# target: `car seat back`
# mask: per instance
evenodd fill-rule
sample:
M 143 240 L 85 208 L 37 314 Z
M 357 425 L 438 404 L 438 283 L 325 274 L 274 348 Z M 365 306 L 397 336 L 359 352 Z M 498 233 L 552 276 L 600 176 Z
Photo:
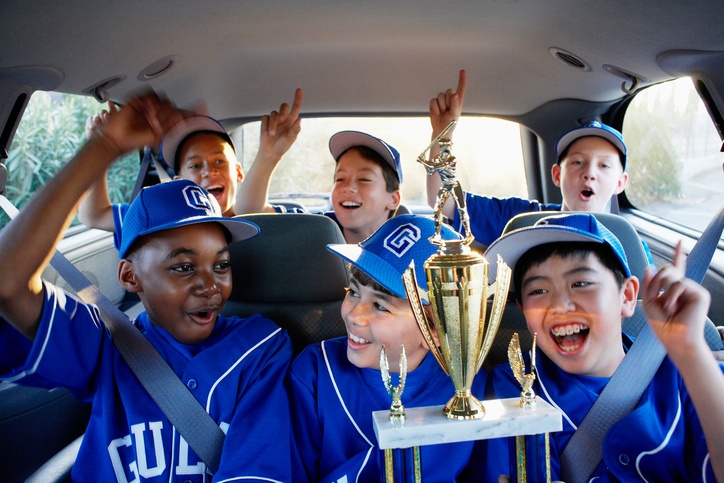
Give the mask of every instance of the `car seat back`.
M 260 226 L 260 234 L 252 239 L 230 244 L 233 279 L 233 290 L 224 310 L 225 315 L 247 316 L 258 312 L 272 320 L 289 332 L 296 353 L 311 343 L 346 334 L 340 311 L 345 292 L 344 288 L 350 283 L 344 261 L 327 250 L 326 245 L 332 243 L 345 243 L 340 228 L 331 218 L 322 215 L 301 213 L 295 214 L 266 213 L 240 216 Z

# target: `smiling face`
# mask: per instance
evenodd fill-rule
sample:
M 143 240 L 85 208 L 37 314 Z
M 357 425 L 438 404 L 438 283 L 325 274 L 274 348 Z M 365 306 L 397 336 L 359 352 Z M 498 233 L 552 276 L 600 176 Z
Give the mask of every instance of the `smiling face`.
M 388 294 L 363 285 L 353 276 L 341 309 L 341 313 L 347 330 L 347 357 L 352 364 L 360 368 L 380 369 L 380 355 L 383 344 L 387 355 L 390 371 L 399 372 L 400 345 L 404 345 L 407 359 L 408 371 L 412 371 L 419 366 L 427 353 L 428 349 L 415 320 L 409 302 L 405 299 Z
M 365 239 L 377 230 L 390 216 L 391 211 L 396 210 L 400 202 L 400 191 L 387 192 L 386 183 L 381 167 L 373 161 L 367 159 L 354 149 L 350 149 L 339 158 L 335 173 L 335 181 L 331 196 L 334 212 L 343 229 L 343 233 L 347 243 L 357 243 Z
M 137 293 L 142 301 L 152 323 L 166 330 L 178 341 L 187 344 L 196 344 L 208 338 L 213 330 L 218 315 L 231 293 L 232 279 L 227 242 L 223 228 L 218 223 L 200 223 L 157 232 L 142 241 L 140 247 L 119 265 L 119 279 L 126 290 Z
M 520 298 L 529 331 L 537 334 L 538 347 L 559 367 L 568 373 L 600 377 L 610 377 L 624 358 L 621 331 L 621 318 L 631 316 L 635 308 L 638 283 L 635 277 L 626 278 L 620 288 L 612 271 L 603 264 L 594 253 L 578 254 L 565 256 L 553 255 L 541 263 L 530 266 L 521 278 Z
M 222 210 L 223 216 L 235 216 L 233 212 L 238 183 L 242 181 L 243 176 L 240 165 L 237 161 L 234 151 L 230 144 L 221 137 L 212 133 L 201 132 L 193 135 L 186 139 L 179 148 L 178 167 L 178 178 L 188 179 L 203 187 L 217 199 Z
M 560 162 L 552 167 L 552 176 L 554 183 L 562 190 L 562 211 L 573 211 L 606 212 L 608 204 L 612 196 L 622 192 L 626 185 L 628 174 L 624 172 L 620 159 L 618 150 L 609 142 L 601 137 L 590 136 L 578 139 L 570 145 L 567 152 Z

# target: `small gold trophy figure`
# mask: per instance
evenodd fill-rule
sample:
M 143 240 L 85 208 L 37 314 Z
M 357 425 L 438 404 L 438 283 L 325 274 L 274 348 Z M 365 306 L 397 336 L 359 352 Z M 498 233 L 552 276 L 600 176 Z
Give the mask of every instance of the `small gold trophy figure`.
M 401 396 L 404 390 L 405 386 L 407 370 L 407 362 L 404 345 L 401 348 L 399 366 L 399 385 L 395 386 L 392 385 L 388 361 L 384 345 L 383 346 L 380 355 L 380 366 L 381 374 L 384 386 L 392 400 L 390 411 L 390 419 L 394 421 L 397 420 L 404 420 L 405 414 L 404 406 L 401 401 Z
M 499 256 L 497 263 L 497 276 L 495 282 L 488 284 L 488 262 L 479 254 L 470 249 L 473 237 L 469 227 L 463 192 L 455 176 L 455 159 L 451 152 L 452 143 L 445 135 L 455 123 L 451 122 L 417 159 L 425 165 L 429 174 L 440 173 L 443 183 L 439 192 L 435 208 L 436 231 L 429 241 L 439 247 L 437 253 L 427 259 L 424 264 L 429 290 L 428 298 L 432 308 L 434 326 L 440 341 L 440 347 L 436 344 L 426 320 L 421 300 L 425 297 L 419 293 L 415 280 L 415 267 L 411 266 L 402 276 L 405 289 L 419 327 L 432 353 L 442 368 L 452 379 L 455 389 L 455 394 L 444 407 L 443 412 L 450 419 L 481 419 L 485 413 L 482 403 L 470 393 L 473 380 L 489 352 L 498 329 L 506 300 L 510 278 L 510 269 Z M 443 205 L 450 196 L 454 197 L 463 225 L 464 239 L 443 240 L 440 235 Z M 440 144 L 441 154 L 429 161 L 425 160 L 426 153 L 436 143 Z M 488 318 L 488 299 L 493 296 L 491 313 Z
M 518 333 L 514 333 L 509 344 L 508 353 L 509 364 L 516 379 L 521 385 L 522 389 L 521 393 L 520 406 L 523 408 L 533 408 L 536 404 L 536 395 L 532 388 L 535 378 L 535 362 L 536 340 L 537 334 L 533 334 L 533 341 L 531 351 L 531 373 L 525 373 L 525 365 L 520 345 Z
M 442 221 L 444 206 L 449 197 L 453 197 L 466 237 L 464 242 L 468 245 L 474 240 L 469 225 L 469 218 L 465 204 L 465 196 L 456 176 L 456 159 L 451 152 L 452 143 L 449 138 L 444 137 L 451 128 L 455 126 L 456 121 L 452 121 L 445 128 L 418 157 L 417 161 L 426 167 L 428 176 L 438 172 L 441 179 L 441 184 L 433 210 L 437 228 L 436 233 L 431 242 L 438 245 L 442 242 L 440 235 L 440 228 Z M 437 142 L 441 151 L 439 155 L 427 160 L 426 154 Z

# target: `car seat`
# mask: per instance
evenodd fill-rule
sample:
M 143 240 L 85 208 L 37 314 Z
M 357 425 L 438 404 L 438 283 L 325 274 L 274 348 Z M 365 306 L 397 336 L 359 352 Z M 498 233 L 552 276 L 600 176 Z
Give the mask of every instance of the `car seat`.
M 233 279 L 233 290 L 224 310 L 225 315 L 247 316 L 259 312 L 289 332 L 296 353 L 311 343 L 346 334 L 340 311 L 349 277 L 344 261 L 327 250 L 326 245 L 332 243 L 345 243 L 341 230 L 335 222 L 327 216 L 315 214 L 296 214 L 266 213 L 239 216 L 259 226 L 260 234 L 252 239 L 230 244 Z

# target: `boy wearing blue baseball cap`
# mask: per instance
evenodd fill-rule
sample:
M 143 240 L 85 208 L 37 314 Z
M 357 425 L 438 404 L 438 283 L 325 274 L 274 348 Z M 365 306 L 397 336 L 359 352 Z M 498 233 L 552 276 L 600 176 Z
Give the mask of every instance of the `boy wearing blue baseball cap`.
M 288 381 L 292 408 L 294 481 L 385 481 L 383 452 L 377 448 L 373 426 L 372 411 L 390 409 L 391 399 L 383 384 L 380 368 L 380 355 L 383 345 L 387 354 L 393 386 L 399 384 L 399 361 L 402 344 L 407 357 L 407 376 L 401 400 L 408 407 L 444 405 L 455 391 L 451 380 L 442 370 L 426 345 L 406 296 L 401 277 L 413 261 L 415 265 L 418 289 L 424 291 L 428 288 L 422 264 L 438 249 L 427 240 L 436 232 L 431 218 L 403 214 L 388 221 L 368 239 L 356 245 L 329 245 L 328 249 L 350 262 L 351 280 L 341 310 L 348 336 L 329 340 L 310 346 L 300 353 L 289 372 Z M 422 474 L 424 481 L 478 481 L 483 444 L 470 442 L 421 447 Z M 471 391 L 478 397 L 482 397 L 487 374 L 479 373 Z M 444 226 L 440 235 L 445 239 L 460 239 L 459 234 Z M 412 467 L 396 468 L 412 475 Z M 408 453 L 407 464 L 412 462 L 411 449 Z
M 384 140 L 360 131 L 340 131 L 329 139 L 329 149 L 336 163 L 331 200 L 333 210 L 321 213 L 333 219 L 339 226 L 347 243 L 358 243 L 367 238 L 396 213 L 401 201 L 400 186 L 402 182 L 402 170 L 399 152 Z M 268 203 L 269 185 L 274 170 L 283 156 L 281 152 L 276 156 L 257 157 L 247 174 L 247 182 L 240 188 L 236 206 L 236 213 L 274 212 L 280 210 Z M 282 112 L 268 120 L 262 120 L 262 134 L 267 130 L 266 126 L 274 120 L 284 124 L 288 122 Z
M 77 398 L 93 404 L 91 416 L 72 474 L 74 481 L 211 481 L 203 463 L 149 395 L 120 354 L 96 307 L 82 302 L 39 278 L 84 192 L 123 153 L 153 143 L 178 119 L 178 110 L 153 94 L 129 100 L 0 234 L 0 347 L 13 349 L 0 351 L 0 380 L 51 388 L 61 386 L 69 388 Z M 231 292 L 232 281 L 228 243 L 256 236 L 258 227 L 242 220 L 224 217 L 215 198 L 190 180 L 177 180 L 142 189 L 128 210 L 120 248 L 119 281 L 125 289 L 138 294 L 146 309 L 133 322 L 226 434 L 216 479 L 290 480 L 288 400 L 282 382 L 293 353 L 288 335 L 272 322 L 258 315 L 244 319 L 219 315 Z
M 561 454 L 602 390 L 623 360 L 633 340 L 621 331 L 622 318 L 634 315 L 640 282 L 630 273 L 625 253 L 618 239 L 590 214 L 577 213 L 543 218 L 534 226 L 513 231 L 492 243 L 484 256 L 494 258 L 499 254 L 513 270 L 512 287 L 530 332 L 537 334 L 536 378 L 534 388 L 537 395 L 563 411 L 563 431 L 551 434 L 552 479 L 561 479 Z M 655 275 L 649 267 L 642 283 L 643 306 L 650 326 L 668 353 L 633 410 L 610 427 L 603 440 L 602 460 L 589 478 L 599 481 L 711 481 L 724 480 L 724 368 L 715 361 L 704 339 L 703 330 L 710 299 L 709 293 L 698 284 L 685 278 L 685 257 L 680 243 L 672 264 L 662 268 Z M 496 481 L 499 475 L 514 475 L 515 467 L 508 466 L 508 443 L 502 439 L 489 442 L 488 478 Z M 518 397 L 521 388 L 507 363 L 496 367 L 490 376 L 495 397 Z M 526 354 L 526 365 L 530 368 L 530 354 Z
M 613 196 L 622 192 L 627 184 L 626 162 L 627 150 L 621 132 L 598 121 L 592 121 L 580 127 L 572 130 L 561 137 L 555 148 L 556 162 L 550 170 L 554 184 L 561 189 L 562 203 L 541 203 L 537 201 L 511 197 L 502 199 L 465 192 L 465 201 L 470 220 L 470 227 L 476 241 L 486 247 L 501 235 L 508 221 L 518 214 L 536 211 L 563 211 L 610 212 L 610 201 Z M 431 99 L 429 108 L 433 140 L 452 120 L 458 120 L 462 112 L 466 85 L 466 71 L 461 69 L 456 90 L 449 89 Z M 427 198 L 430 206 L 434 207 L 441 182 L 439 174 L 427 176 Z M 457 231 L 461 229 L 461 222 L 453 201 L 449 199 L 442 210 Z M 437 151 L 433 149 L 429 156 L 437 155 Z M 452 130 L 446 135 L 452 139 Z

